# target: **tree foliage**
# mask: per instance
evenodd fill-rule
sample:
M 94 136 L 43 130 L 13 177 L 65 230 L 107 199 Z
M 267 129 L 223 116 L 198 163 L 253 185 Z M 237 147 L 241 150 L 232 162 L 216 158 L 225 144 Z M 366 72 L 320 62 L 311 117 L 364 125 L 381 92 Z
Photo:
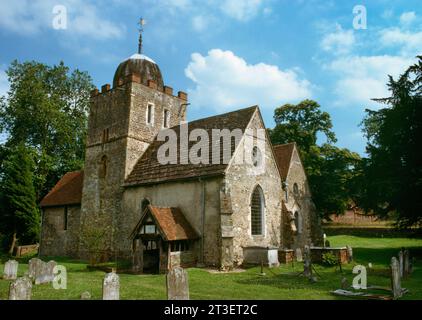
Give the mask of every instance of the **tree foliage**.
M 8 135 L 6 145 L 11 146 L 16 145 L 22 142 L 33 148 L 35 155 L 35 175 L 34 179 L 38 200 L 45 195 L 65 172 L 80 169 L 83 164 L 89 102 L 89 93 L 93 87 L 91 79 L 87 73 L 76 70 L 72 72 L 62 62 L 58 65 L 50 66 L 36 62 L 27 62 L 21 63 L 13 61 L 7 71 L 10 87 L 8 98 L 0 104 L 0 131 Z
M 353 183 L 360 161 L 360 156 L 346 149 L 342 149 L 335 146 L 336 138 L 335 134 L 332 130 L 332 123 L 329 113 L 321 111 L 321 106 L 317 102 L 310 100 L 305 100 L 297 105 L 287 104 L 275 109 L 274 118 L 276 125 L 274 129 L 269 130 L 270 137 L 274 145 L 287 143 L 296 142 L 307 174 L 314 202 L 321 216 L 327 216 L 334 213 L 343 214 L 349 202 L 357 191 L 354 189 L 355 183 Z M 318 145 L 318 140 L 320 136 L 325 136 L 326 140 L 322 145 Z
M 365 134 L 368 140 L 367 147 L 368 158 L 363 166 L 366 191 L 361 196 L 361 203 L 368 210 L 373 210 L 383 217 L 394 210 L 398 217 L 398 225 L 404 227 L 421 225 L 422 221 L 422 116 L 422 56 L 419 56 L 416 64 L 408 68 L 405 73 L 395 80 L 390 76 L 388 85 L 391 97 L 375 100 L 387 106 L 377 111 L 366 110 L 366 116 L 362 122 Z
M 16 146 L 10 149 L 7 156 L 2 163 L 1 169 L 2 175 L 2 183 L 0 189 L 1 204 L 0 227 L 0 232 L 16 239 L 17 238 L 21 244 L 31 244 L 38 239 L 40 223 L 40 215 L 36 200 L 36 194 L 34 186 L 34 178 L 33 171 L 35 166 L 29 149 L 22 142 Z M 16 243 L 12 240 L 12 249 Z

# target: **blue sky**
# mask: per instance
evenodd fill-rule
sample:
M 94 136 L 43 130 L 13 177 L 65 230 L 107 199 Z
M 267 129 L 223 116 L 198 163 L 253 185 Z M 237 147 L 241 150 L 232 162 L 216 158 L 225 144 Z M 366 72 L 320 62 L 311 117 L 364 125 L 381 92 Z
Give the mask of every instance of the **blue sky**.
M 265 0 L 136 0 L 89 1 L 76 0 L 0 0 L 0 95 L 9 89 L 4 71 L 12 60 L 35 60 L 54 65 L 62 60 L 72 68 L 88 71 L 98 87 L 111 82 L 118 64 L 137 51 L 137 21 L 141 15 L 147 20 L 144 36 L 144 53 L 156 61 L 162 70 L 165 83 L 177 90 L 188 91 L 191 104 L 188 116 L 189 120 L 259 104 L 267 126 L 271 128 L 274 124 L 272 117 L 274 108 L 286 103 L 295 103 L 307 98 L 317 100 L 324 110 L 331 114 L 339 145 L 363 154 L 366 145 L 359 126 L 366 108 L 375 109 L 381 107 L 369 99 L 388 95 L 386 84 L 388 74 L 397 76 L 416 60 L 415 56 L 422 53 L 422 6 L 420 0 L 382 0 L 360 1 L 300 0 L 287 1 Z M 53 7 L 63 5 L 67 12 L 67 29 L 55 29 Z M 356 17 L 352 10 L 358 5 L 363 5 L 366 10 L 367 24 L 366 29 L 353 28 Z

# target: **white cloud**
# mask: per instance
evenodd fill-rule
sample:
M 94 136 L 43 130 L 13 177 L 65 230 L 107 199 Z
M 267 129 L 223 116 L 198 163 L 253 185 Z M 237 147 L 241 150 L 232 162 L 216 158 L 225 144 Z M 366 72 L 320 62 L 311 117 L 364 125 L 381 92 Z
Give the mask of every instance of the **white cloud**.
M 223 13 L 230 17 L 240 21 L 247 21 L 255 17 L 259 12 L 261 8 L 264 1 L 262 0 L 224 0 L 220 7 Z M 270 8 L 266 8 L 267 11 Z
M 421 54 L 422 46 L 422 31 L 417 32 L 405 31 L 398 28 L 389 28 L 381 31 L 380 36 L 380 40 L 382 45 L 386 47 L 391 47 L 395 46 L 399 48 L 403 54 L 411 56 L 416 56 L 417 54 Z
M 336 31 L 332 33 L 326 34 L 323 38 L 321 42 L 321 46 L 325 51 L 329 51 L 339 55 L 347 53 L 350 51 L 355 43 L 355 38 L 353 30 L 343 30 L 341 26 L 337 24 Z
M 192 25 L 194 30 L 198 32 L 202 32 L 203 31 L 208 27 L 209 23 L 209 19 L 203 15 L 198 15 L 192 18 Z
M 197 53 L 192 53 L 191 61 L 185 70 L 185 75 L 195 83 L 195 89 L 188 90 L 192 104 L 197 107 L 210 107 L 220 111 L 257 104 L 264 108 L 273 108 L 277 105 L 288 102 L 296 102 L 301 99 L 310 98 L 311 94 L 310 83 L 304 79 L 300 79 L 294 70 L 280 70 L 277 66 L 260 63 L 253 65 L 249 64 L 243 59 L 237 56 L 232 51 L 223 51 L 219 49 L 209 50 L 207 57 Z
M 415 12 L 411 11 L 409 12 L 404 12 L 400 17 L 400 23 L 404 25 L 406 25 L 410 24 L 416 19 L 416 15 Z
M 372 98 L 382 98 L 387 97 L 389 93 L 386 85 L 388 81 L 388 74 L 396 78 L 404 72 L 406 68 L 414 62 L 414 59 L 398 56 L 383 55 L 381 56 L 350 56 L 337 59 L 325 67 L 335 73 L 340 77 L 335 86 L 335 92 L 339 97 L 338 104 L 351 103 L 363 104 L 360 107 L 368 107 L 364 104 L 370 103 Z
M 63 0 L 59 3 L 55 0 L 46 0 L 40 1 L 24 0 L 18 1 L 8 1 L 7 4 L 2 4 L 0 12 L 0 27 L 4 29 L 12 32 L 26 35 L 38 33 L 44 30 L 52 29 L 52 23 L 55 16 L 52 9 L 59 4 L 65 6 L 67 11 L 67 30 L 60 30 L 64 35 L 75 36 L 80 35 L 97 39 L 104 39 L 120 37 L 124 30 L 122 27 L 100 16 L 96 5 L 89 4 L 82 0 Z

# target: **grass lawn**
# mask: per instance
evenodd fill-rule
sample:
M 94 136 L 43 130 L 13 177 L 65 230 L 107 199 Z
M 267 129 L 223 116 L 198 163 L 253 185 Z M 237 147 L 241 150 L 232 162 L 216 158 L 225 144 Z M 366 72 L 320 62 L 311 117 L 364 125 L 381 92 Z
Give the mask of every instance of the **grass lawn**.
M 408 288 L 411 292 L 402 299 L 422 299 L 422 239 L 397 237 L 372 238 L 367 236 L 335 235 L 328 235 L 332 247 L 350 245 L 354 248 L 355 263 L 343 266 L 343 274 L 334 267 L 315 266 L 320 276 L 318 282 L 312 284 L 305 278 L 297 275 L 303 270 L 303 264 L 283 265 L 279 268 L 265 269 L 266 276 L 259 276 L 260 268 L 250 268 L 244 272 L 225 274 L 212 274 L 204 270 L 194 268 L 188 269 L 191 299 L 300 299 L 304 300 L 313 299 L 343 299 L 330 294 L 329 291 L 340 288 L 341 278 L 346 277 L 351 284 L 353 278 L 352 269 L 355 264 L 367 265 L 370 261 L 373 265 L 373 271 L 368 271 L 368 285 L 390 286 L 389 271 L 388 267 L 392 256 L 396 255 L 401 247 L 410 248 L 411 257 L 415 257 L 414 271 L 410 278 L 402 281 L 402 287 Z M 55 258 L 58 263 L 66 266 L 68 274 L 67 290 L 54 290 L 51 285 L 33 286 L 33 300 L 66 299 L 79 299 L 81 293 L 88 290 L 94 299 L 101 299 L 102 280 L 105 272 L 96 271 L 88 272 L 85 264 L 77 261 Z M 165 275 L 130 275 L 120 274 L 121 299 L 166 299 Z M 9 281 L 0 280 L 0 299 L 8 299 Z M 22 260 L 19 266 L 19 275 L 23 275 L 29 266 Z M 4 258 L 0 265 L 0 271 L 4 266 Z

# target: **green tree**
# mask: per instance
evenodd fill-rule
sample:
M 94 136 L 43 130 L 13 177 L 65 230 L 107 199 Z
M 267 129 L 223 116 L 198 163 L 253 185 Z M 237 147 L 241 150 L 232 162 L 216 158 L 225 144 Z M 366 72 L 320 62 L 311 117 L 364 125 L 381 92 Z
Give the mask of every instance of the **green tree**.
M 387 98 L 374 100 L 387 106 L 377 111 L 366 110 L 367 115 L 362 122 L 365 134 L 368 140 L 367 147 L 368 158 L 365 162 L 364 171 L 366 190 L 362 195 L 361 202 L 367 210 L 372 210 L 381 216 L 385 216 L 391 212 L 396 212 L 398 226 L 404 227 L 415 226 L 421 226 L 422 222 L 422 125 L 422 56 L 418 56 L 418 62 L 410 67 L 395 81 L 390 75 L 388 86 L 392 96 Z
M 274 118 L 276 125 L 274 129 L 268 130 L 273 144 L 282 144 L 296 141 L 305 168 L 316 207 L 321 216 L 327 216 L 334 213 L 343 214 L 350 200 L 353 200 L 357 192 L 354 181 L 360 161 L 359 155 L 346 149 L 342 149 L 332 145 L 337 141 L 335 134 L 332 130 L 332 123 L 329 113 L 321 111 L 321 106 L 317 102 L 310 100 L 305 100 L 296 105 L 287 104 L 275 109 Z M 318 139 L 324 135 L 326 140 L 322 145 L 318 145 Z
M 0 232 L 10 236 L 10 248 L 9 253 L 12 254 L 17 241 L 22 244 L 29 244 L 38 241 L 40 225 L 40 214 L 36 202 L 36 195 L 34 185 L 34 177 L 33 175 L 34 163 L 29 150 L 22 142 L 16 146 L 10 149 L 7 156 L 2 163 L 2 183 L 0 189 L 1 202 L 0 213 Z
M 50 66 L 33 61 L 21 63 L 14 60 L 7 71 L 10 87 L 8 98 L 0 104 L 0 132 L 6 133 L 8 137 L 6 145 L 11 146 L 24 142 L 35 151 L 35 173 L 34 178 L 38 201 L 48 192 L 65 172 L 80 169 L 83 165 L 90 91 L 93 87 L 91 79 L 87 73 L 76 70 L 72 72 L 62 62 L 58 65 Z

